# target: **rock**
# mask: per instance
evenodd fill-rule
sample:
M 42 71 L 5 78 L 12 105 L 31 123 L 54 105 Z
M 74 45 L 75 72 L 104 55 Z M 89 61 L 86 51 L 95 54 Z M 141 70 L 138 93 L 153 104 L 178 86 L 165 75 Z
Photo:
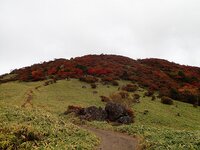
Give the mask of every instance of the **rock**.
M 133 118 L 129 116 L 124 116 L 120 117 L 117 121 L 118 123 L 127 124 L 133 123 Z
M 94 120 L 103 121 L 107 120 L 108 121 L 125 124 L 133 123 L 134 115 L 133 111 L 130 109 L 128 109 L 124 106 L 118 103 L 110 102 L 108 102 L 105 107 L 105 109 L 103 109 L 100 107 L 92 106 L 85 108 L 80 107 L 76 106 L 68 106 L 68 110 L 63 114 L 67 114 L 66 115 L 73 112 L 74 113 L 82 119 L 90 121 Z
M 102 107 L 97 108 L 96 106 L 91 106 L 86 108 L 85 107 L 83 115 L 80 117 L 83 119 L 91 121 L 92 120 L 96 120 L 101 121 L 106 120 L 107 116 L 107 115 L 106 111 L 101 108 Z
M 108 120 L 112 121 L 116 121 L 120 116 L 123 116 L 124 111 L 124 107 L 121 105 L 117 103 L 109 102 L 106 104 L 105 111 L 107 112 L 108 116 Z
M 134 115 L 132 111 L 132 110 L 126 108 L 122 105 L 117 103 L 109 102 L 108 102 L 105 108 L 106 111 L 108 115 L 108 120 L 111 121 L 117 122 L 120 123 L 128 124 L 133 122 Z

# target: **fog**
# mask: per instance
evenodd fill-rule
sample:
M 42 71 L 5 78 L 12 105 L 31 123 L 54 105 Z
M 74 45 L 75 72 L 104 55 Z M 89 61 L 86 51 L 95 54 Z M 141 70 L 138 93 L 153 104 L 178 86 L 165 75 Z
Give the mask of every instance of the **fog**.
M 116 54 L 130 57 L 134 59 L 141 58 L 160 58 L 165 59 L 182 64 L 196 66 L 200 66 L 200 0 L 150 0 L 84 0 L 24 0 L 0 0 L 0 74 L 6 73 L 13 69 L 30 65 L 34 63 L 39 63 L 43 61 L 53 60 L 55 58 L 68 58 L 90 54 Z

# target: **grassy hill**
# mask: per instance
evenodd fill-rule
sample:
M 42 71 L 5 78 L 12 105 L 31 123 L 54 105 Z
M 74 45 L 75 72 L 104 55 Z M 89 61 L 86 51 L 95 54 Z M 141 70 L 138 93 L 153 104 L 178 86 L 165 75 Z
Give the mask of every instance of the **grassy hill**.
M 99 144 L 99 139 L 93 134 L 79 127 L 80 124 L 84 124 L 98 128 L 107 129 L 127 133 L 139 139 L 142 147 L 148 149 L 200 149 L 200 108 L 195 108 L 190 104 L 174 101 L 174 105 L 165 105 L 160 102 L 160 98 L 156 98 L 153 102 L 150 97 L 143 97 L 143 96 L 147 89 L 141 88 L 135 92 L 141 96 L 140 103 L 136 103 L 131 106 L 131 109 L 136 113 L 135 123 L 129 125 L 113 126 L 111 123 L 95 121 L 90 122 L 86 121 L 82 121 L 73 115 L 72 114 L 66 115 L 62 114 L 66 111 L 68 105 L 87 106 L 95 105 L 96 106 L 103 106 L 106 104 L 100 101 L 100 95 L 108 96 L 118 90 L 118 86 L 104 85 L 99 82 L 96 89 L 92 89 L 89 84 L 80 81 L 76 79 L 68 80 L 60 80 L 53 84 L 44 87 L 44 81 L 32 82 L 19 82 L 17 81 L 0 84 L 0 149 L 13 149 L 17 148 L 24 149 L 86 149 L 92 149 Z M 130 81 L 119 80 L 119 87 L 130 82 Z M 32 91 L 33 98 L 27 102 L 27 98 L 30 91 Z M 82 88 L 83 85 L 87 88 Z
M 130 58 L 116 55 L 105 55 L 88 55 L 80 57 L 72 58 L 70 60 L 64 59 L 56 59 L 53 61 L 45 62 L 38 64 L 36 64 L 22 68 L 13 70 L 10 74 L 0 76 L 0 83 L 4 83 L 10 81 L 23 81 L 27 82 L 38 81 L 42 81 L 48 79 L 53 79 L 57 80 L 69 78 L 76 78 L 78 79 L 87 75 L 91 75 L 99 78 L 102 80 L 111 82 L 115 80 L 126 80 L 136 82 L 141 86 L 147 88 L 151 91 L 158 91 L 161 96 L 167 96 L 177 100 L 193 104 L 200 106 L 200 68 L 196 67 L 180 65 L 166 60 L 158 59 L 144 59 L 134 60 Z

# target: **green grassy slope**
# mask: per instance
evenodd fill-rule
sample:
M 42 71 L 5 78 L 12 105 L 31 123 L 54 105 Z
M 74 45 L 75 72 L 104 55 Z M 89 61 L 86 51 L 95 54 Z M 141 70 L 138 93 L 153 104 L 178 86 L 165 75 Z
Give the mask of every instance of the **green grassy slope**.
M 41 138 L 36 143 L 31 141 L 23 142 L 23 138 L 21 141 L 17 141 L 22 148 L 34 145 L 34 148 L 65 149 L 91 149 L 100 142 L 94 135 L 79 128 L 71 123 L 73 116 L 65 116 L 61 114 L 66 110 L 68 105 L 91 106 L 89 105 L 104 106 L 105 104 L 101 102 L 99 96 L 103 95 L 107 96 L 116 91 L 117 91 L 118 87 L 110 86 L 99 84 L 97 89 L 91 89 L 89 84 L 84 83 L 74 79 L 69 81 L 65 80 L 58 81 L 55 85 L 43 86 L 37 90 L 34 88 L 44 83 L 42 82 L 33 82 L 27 83 L 21 82 L 13 82 L 2 84 L 0 86 L 0 119 L 0 145 L 12 145 L 16 139 L 17 133 L 23 129 Z M 141 103 L 133 105 L 132 108 L 136 114 L 135 123 L 131 125 L 113 126 L 110 123 L 93 121 L 94 122 L 85 122 L 86 124 L 100 128 L 102 128 L 124 132 L 134 136 L 136 135 L 140 137 L 144 146 L 149 149 L 200 149 L 200 108 L 195 108 L 191 105 L 175 101 L 175 104 L 170 106 L 166 105 L 160 103 L 160 98 L 153 101 L 148 97 L 142 97 L 145 91 L 146 90 L 136 92 L 141 95 Z M 28 90 L 33 90 L 33 107 L 27 104 L 25 108 L 20 108 L 26 99 Z M 126 81 L 120 81 L 120 85 L 126 84 Z M 150 112 L 145 115 L 143 113 L 146 109 Z M 87 88 L 81 88 L 84 84 Z M 97 94 L 93 94 L 93 91 L 97 91 Z M 180 116 L 176 116 L 179 112 Z M 10 132 L 11 129 L 15 132 Z

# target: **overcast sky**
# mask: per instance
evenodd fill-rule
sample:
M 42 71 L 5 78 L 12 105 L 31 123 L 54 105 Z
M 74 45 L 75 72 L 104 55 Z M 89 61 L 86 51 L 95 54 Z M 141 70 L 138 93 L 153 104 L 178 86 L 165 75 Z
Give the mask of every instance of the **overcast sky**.
M 200 0 L 0 0 L 0 74 L 8 72 L 13 69 L 57 58 L 68 58 L 90 54 L 115 54 L 127 56 L 135 59 L 140 58 L 148 58 L 153 57 L 167 59 L 182 64 L 200 66 Z

